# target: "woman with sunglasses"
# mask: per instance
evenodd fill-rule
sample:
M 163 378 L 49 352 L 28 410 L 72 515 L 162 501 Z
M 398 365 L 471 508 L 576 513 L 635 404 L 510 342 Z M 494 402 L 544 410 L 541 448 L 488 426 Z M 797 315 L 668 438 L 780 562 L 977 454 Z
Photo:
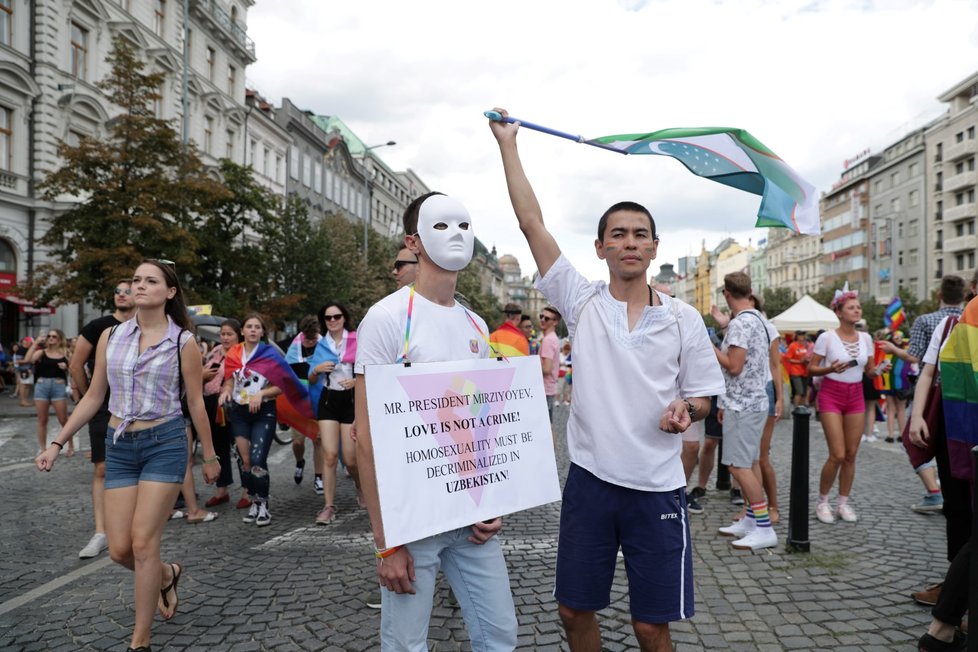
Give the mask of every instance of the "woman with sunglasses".
M 319 312 L 321 330 L 324 334 L 310 363 L 309 379 L 313 396 L 319 392 L 316 415 L 320 430 L 320 438 L 324 461 L 323 475 L 324 491 L 324 506 L 317 516 L 316 525 L 327 525 L 335 519 L 336 471 L 341 448 L 344 464 L 356 484 L 358 495 L 358 504 L 362 505 L 359 476 L 356 464 L 356 445 L 352 438 L 351 433 L 354 418 L 353 365 L 356 353 L 356 333 L 352 326 L 348 311 L 343 305 L 333 302 L 325 305 Z
M 163 530 L 183 482 L 188 459 L 188 441 L 180 399 L 185 390 L 190 414 L 204 451 L 203 475 L 208 484 L 215 480 L 220 472 L 202 399 L 202 366 L 199 348 L 194 343 L 193 329 L 173 263 L 149 259 L 138 266 L 131 282 L 137 316 L 113 328 L 104 330 L 98 341 L 95 370 L 88 390 L 52 444 L 35 460 L 39 469 L 50 472 L 65 441 L 96 414 L 108 389 L 110 418 L 106 440 L 105 515 L 110 558 L 135 572 L 135 623 L 128 652 L 150 652 L 151 624 L 157 607 L 167 621 L 175 615 L 179 601 L 176 587 L 184 569 L 180 563 L 161 563 L 160 547 Z
M 52 329 L 48 333 L 35 339 L 25 355 L 25 360 L 34 366 L 34 402 L 37 409 L 37 433 L 39 444 L 39 449 L 42 453 L 47 447 L 47 435 L 49 412 L 49 407 L 53 406 L 58 423 L 63 427 L 68 420 L 67 397 L 68 364 L 70 360 L 63 331 Z M 75 454 L 73 438 L 68 440 L 65 455 L 69 457 Z

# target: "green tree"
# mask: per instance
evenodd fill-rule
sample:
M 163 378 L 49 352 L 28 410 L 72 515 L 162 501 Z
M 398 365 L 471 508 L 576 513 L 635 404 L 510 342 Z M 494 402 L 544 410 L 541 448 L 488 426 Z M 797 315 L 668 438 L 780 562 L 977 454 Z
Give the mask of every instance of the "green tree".
M 131 275 L 135 266 L 145 257 L 173 260 L 182 278 L 193 278 L 197 270 L 195 218 L 202 208 L 218 201 L 227 191 L 206 175 L 193 147 L 183 148 L 173 125 L 154 116 L 151 108 L 165 79 L 161 73 L 147 74 L 131 45 L 117 37 L 107 60 L 112 70 L 98 85 L 122 112 L 107 124 L 107 138 L 103 141 L 83 137 L 75 148 L 62 142 L 58 150 L 65 163 L 39 186 L 46 200 L 63 201 L 68 197 L 81 198 L 72 207 L 51 217 L 49 229 L 38 242 L 48 247 L 54 262 L 39 265 L 24 292 L 39 301 L 77 302 L 87 300 L 106 306 L 105 280 Z M 188 287 L 191 301 L 195 292 Z
M 264 248 L 264 239 L 278 225 L 280 205 L 279 199 L 254 179 L 253 170 L 222 158 L 220 172 L 226 192 L 215 198 L 215 202 L 206 207 L 192 227 L 197 244 L 198 272 L 192 283 L 199 302 L 213 304 L 214 315 L 242 315 L 254 309 L 256 302 L 261 301 L 269 284 L 272 260 Z
M 793 292 L 788 288 L 783 287 L 775 288 L 766 287 L 763 291 L 762 295 L 765 313 L 769 318 L 774 317 L 782 313 L 796 303 L 796 298 Z

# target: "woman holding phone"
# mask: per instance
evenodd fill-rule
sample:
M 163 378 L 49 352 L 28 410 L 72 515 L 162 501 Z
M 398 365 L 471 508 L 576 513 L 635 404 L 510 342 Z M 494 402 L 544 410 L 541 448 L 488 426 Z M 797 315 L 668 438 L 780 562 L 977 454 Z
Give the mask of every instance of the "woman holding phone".
M 834 523 L 836 514 L 845 522 L 856 522 L 858 517 L 848 502 L 855 476 L 855 462 L 862 434 L 865 405 L 863 394 L 863 378 L 879 375 L 874 365 L 872 340 L 868 333 L 856 331 L 856 322 L 861 319 L 862 313 L 857 292 L 849 291 L 847 283 L 843 290 L 837 290 L 831 305 L 840 322 L 839 328 L 824 332 L 816 341 L 809 372 L 813 376 L 824 376 L 817 398 L 817 405 L 828 448 L 828 457 L 821 471 L 818 499 L 815 510 L 817 519 L 824 523 Z M 828 502 L 828 494 L 835 482 L 839 478 L 839 493 L 835 514 Z

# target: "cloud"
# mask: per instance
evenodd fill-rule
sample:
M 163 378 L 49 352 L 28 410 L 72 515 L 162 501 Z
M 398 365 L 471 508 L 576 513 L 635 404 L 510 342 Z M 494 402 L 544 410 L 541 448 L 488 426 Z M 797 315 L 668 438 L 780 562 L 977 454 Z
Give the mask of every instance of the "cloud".
M 288 3 L 259 2 L 249 12 L 249 33 L 256 43 L 259 61 L 246 72 L 250 83 L 274 102 L 287 95 L 300 107 L 340 117 L 367 142 L 398 141 L 380 154 L 394 169 L 413 168 L 430 186 L 461 198 L 476 217 L 477 234 L 486 243 L 518 257 L 529 275 L 532 261 L 510 208 L 497 149 L 480 113 L 499 104 L 520 117 L 587 137 L 686 126 L 733 126 L 749 130 L 820 190 L 828 189 L 840 174 L 842 160 L 868 147 L 878 149 L 899 138 L 921 114 L 941 110 L 935 96 L 974 72 L 978 51 L 973 1 L 954 0 L 865 2 L 858 0 L 623 0 L 613 3 L 584 0 L 544 0 L 520 4 L 517 10 L 445 0 L 421 0 L 411 3 L 375 0 L 326 4 L 312 0 L 294 0 Z M 628 198 L 647 205 L 661 222 L 664 236 L 661 255 L 673 255 L 671 233 L 681 233 L 685 243 L 717 242 L 728 233 L 751 234 L 759 199 L 693 176 L 672 160 L 656 157 L 624 157 L 525 130 L 520 136 L 521 154 L 551 228 L 559 230 L 561 243 L 592 259 L 593 226 L 602 211 L 613 202 Z

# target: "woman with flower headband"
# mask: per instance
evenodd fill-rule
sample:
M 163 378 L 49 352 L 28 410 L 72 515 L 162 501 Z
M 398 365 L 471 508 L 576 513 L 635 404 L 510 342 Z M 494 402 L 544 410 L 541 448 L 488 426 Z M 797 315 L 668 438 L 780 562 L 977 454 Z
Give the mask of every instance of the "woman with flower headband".
M 180 399 L 185 390 L 190 414 L 204 450 L 203 476 L 209 484 L 216 479 L 220 471 L 203 402 L 201 354 L 197 345 L 186 346 L 195 339 L 174 265 L 166 261 L 147 260 L 138 266 L 132 280 L 136 317 L 101 334 L 91 386 L 51 445 L 35 459 L 38 469 L 50 472 L 65 441 L 96 414 L 108 389 L 110 417 L 106 445 L 105 516 L 110 558 L 135 572 L 135 622 L 129 652 L 149 652 L 152 621 L 157 605 L 164 620 L 174 617 L 178 604 L 177 585 L 184 567 L 176 563 L 161 564 L 160 537 L 183 481 L 188 459 L 188 442 Z
M 826 331 L 816 341 L 809 371 L 812 376 L 824 376 L 816 399 L 828 448 L 828 457 L 821 471 L 818 500 L 815 511 L 818 519 L 825 524 L 835 522 L 835 515 L 828 502 L 828 494 L 838 477 L 839 491 L 836 513 L 845 522 L 856 522 L 858 517 L 848 502 L 855 476 L 855 461 L 861 439 L 865 407 L 863 396 L 863 377 L 878 375 L 873 358 L 873 344 L 869 334 L 856 330 L 856 323 L 861 319 L 862 313 L 857 291 L 850 291 L 847 282 L 843 290 L 836 290 L 831 306 L 841 323 L 837 329 Z

